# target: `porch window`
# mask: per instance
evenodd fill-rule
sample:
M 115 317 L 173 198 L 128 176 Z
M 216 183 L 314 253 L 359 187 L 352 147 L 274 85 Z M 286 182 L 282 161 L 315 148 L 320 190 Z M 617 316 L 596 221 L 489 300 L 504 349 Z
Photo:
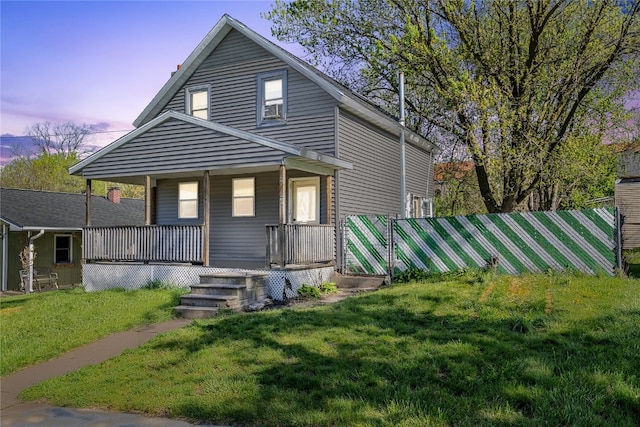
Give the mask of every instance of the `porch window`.
M 232 190 L 233 194 L 232 209 L 232 217 L 238 217 L 255 216 L 255 177 L 250 178 L 237 178 L 232 180 Z
M 207 120 L 209 120 L 209 88 L 208 84 L 203 86 L 199 86 L 186 89 L 185 100 L 185 110 L 187 114 Z
M 258 76 L 258 85 L 257 89 L 258 97 L 258 125 L 281 123 L 285 121 L 286 117 L 287 97 L 286 70 L 274 72 L 263 73 Z
M 70 264 L 72 261 L 72 235 L 55 235 L 54 247 L 54 264 Z
M 179 183 L 179 208 L 178 217 L 187 219 L 190 218 L 198 218 L 198 182 Z

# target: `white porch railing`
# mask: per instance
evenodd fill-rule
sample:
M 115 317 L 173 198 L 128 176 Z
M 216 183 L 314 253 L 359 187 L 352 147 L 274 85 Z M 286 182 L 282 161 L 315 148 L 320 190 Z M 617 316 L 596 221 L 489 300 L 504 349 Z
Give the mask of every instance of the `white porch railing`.
M 83 258 L 90 261 L 95 260 L 157 262 L 180 262 L 203 263 L 203 226 L 197 225 L 178 226 L 174 225 L 152 225 L 150 226 L 92 227 L 83 228 Z
M 274 264 L 282 266 L 293 264 L 306 264 L 335 261 L 335 226 L 322 224 L 285 224 L 283 225 L 267 225 L 267 260 L 269 265 Z

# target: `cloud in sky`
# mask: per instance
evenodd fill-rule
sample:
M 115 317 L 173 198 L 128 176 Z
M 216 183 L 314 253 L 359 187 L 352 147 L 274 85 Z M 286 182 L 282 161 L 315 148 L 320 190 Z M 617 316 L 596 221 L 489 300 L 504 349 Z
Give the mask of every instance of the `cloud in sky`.
M 0 40 L 2 50 L 0 108 L 2 134 L 22 135 L 25 128 L 38 122 L 49 121 L 53 122 L 102 123 L 102 133 L 95 134 L 95 144 L 100 146 L 112 141 L 133 129 L 132 122 L 169 78 L 176 65 L 182 63 L 222 16 L 227 13 L 271 40 L 269 22 L 259 16 L 270 9 L 272 1 L 71 1 L 2 1 L 1 5 Z M 278 44 L 296 53 L 296 45 Z

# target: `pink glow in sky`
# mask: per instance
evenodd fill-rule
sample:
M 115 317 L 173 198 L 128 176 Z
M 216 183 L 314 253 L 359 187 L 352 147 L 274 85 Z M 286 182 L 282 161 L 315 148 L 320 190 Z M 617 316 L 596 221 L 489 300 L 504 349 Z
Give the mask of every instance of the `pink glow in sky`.
M 104 132 L 96 134 L 92 143 L 105 145 L 133 129 L 132 123 L 168 79 L 178 64 L 182 63 L 222 16 L 227 13 L 262 35 L 275 42 L 270 33 L 270 22 L 259 15 L 271 9 L 272 1 L 2 1 L 0 5 L 1 72 L 0 91 L 0 133 L 3 137 L 2 157 L 6 157 L 8 135 L 21 136 L 26 127 L 42 121 L 61 122 L 69 121 L 99 125 Z M 302 54 L 298 45 L 278 44 L 298 55 Z

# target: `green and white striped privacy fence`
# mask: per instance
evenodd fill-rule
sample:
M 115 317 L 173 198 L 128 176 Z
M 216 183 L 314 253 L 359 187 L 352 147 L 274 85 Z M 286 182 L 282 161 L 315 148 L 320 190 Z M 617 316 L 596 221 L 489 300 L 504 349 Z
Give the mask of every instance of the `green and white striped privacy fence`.
M 369 274 L 378 274 L 391 264 L 396 272 L 412 268 L 425 269 L 436 272 L 453 271 L 467 267 L 484 268 L 492 258 L 498 258 L 498 270 L 505 273 L 542 272 L 549 270 L 576 270 L 589 274 L 604 272 L 613 276 L 616 267 L 615 244 L 615 218 L 613 209 L 592 209 L 592 210 L 498 214 L 416 219 L 388 219 L 392 224 L 386 235 L 378 228 L 374 239 L 371 238 L 372 217 L 348 217 L 348 235 L 352 242 L 347 244 L 348 269 Z M 379 224 L 387 217 L 374 217 Z M 358 250 L 349 254 L 350 247 Z

